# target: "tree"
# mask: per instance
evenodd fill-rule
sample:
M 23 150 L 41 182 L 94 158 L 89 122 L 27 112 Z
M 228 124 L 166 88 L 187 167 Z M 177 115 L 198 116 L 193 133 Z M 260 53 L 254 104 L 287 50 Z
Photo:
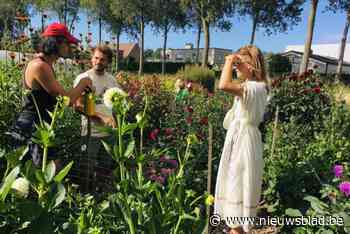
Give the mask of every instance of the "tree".
M 327 9 L 333 12 L 341 11 L 346 13 L 346 21 L 342 36 L 341 43 L 339 50 L 338 64 L 337 68 L 336 75 L 337 80 L 340 80 L 342 72 L 342 68 L 343 64 L 344 54 L 346 46 L 347 37 L 349 29 L 350 23 L 350 1 L 346 0 L 328 0 L 329 2 L 329 6 L 327 6 Z
M 125 32 L 131 35 L 135 35 L 136 33 L 136 28 L 132 17 L 128 14 L 126 9 L 124 7 L 124 2 L 121 0 L 112 0 L 114 1 L 109 1 L 108 7 L 107 7 L 103 16 L 102 15 L 102 19 L 106 24 L 109 30 L 116 38 L 116 71 L 120 70 L 119 69 L 119 61 L 120 63 L 119 53 L 120 37 L 123 32 Z
M 112 6 L 111 4 L 115 1 L 107 0 L 80 0 L 81 2 L 81 6 L 87 11 L 93 22 L 98 22 L 98 26 L 99 44 L 103 43 L 102 42 L 102 26 L 103 22 L 105 22 L 111 19 Z M 114 2 L 118 3 L 118 0 Z M 109 21 L 108 24 L 110 23 Z
M 238 11 L 241 16 L 250 16 L 252 20 L 252 31 L 251 35 L 250 44 L 254 44 L 256 30 L 259 28 L 264 28 L 266 33 L 269 35 L 273 33 L 280 32 L 284 32 L 293 26 L 300 22 L 302 9 L 301 7 L 305 0 L 294 0 L 290 2 L 286 2 L 285 0 L 245 0 L 243 1 L 239 1 L 238 6 Z
M 308 67 L 308 61 L 309 59 L 312 42 L 313 36 L 314 27 L 316 15 L 318 3 L 318 0 L 311 0 L 311 5 L 310 14 L 308 20 L 307 38 L 305 44 L 304 51 L 299 73 L 301 74 L 306 72 Z
M 187 26 L 188 26 L 195 29 L 197 34 L 196 37 L 196 52 L 195 63 L 198 64 L 199 64 L 199 60 L 200 42 L 202 30 L 202 23 L 201 19 L 197 14 L 192 8 L 188 8 L 186 14 L 187 12 L 187 17 L 186 17 L 188 22 Z
M 6 36 L 7 40 L 11 40 L 17 37 L 22 34 L 24 29 L 28 24 L 30 20 L 21 20 L 21 18 L 27 18 L 29 10 L 29 1 L 22 0 L 18 0 L 10 1 L 0 0 L 0 39 L 5 39 L 2 37 Z
M 154 2 L 157 7 L 155 7 L 156 12 L 152 18 L 152 24 L 157 32 L 162 32 L 163 34 L 162 69 L 162 74 L 164 74 L 166 69 L 166 50 L 167 46 L 168 32 L 172 29 L 175 31 L 180 28 L 184 28 L 186 24 L 186 15 L 178 0 L 155 0 Z
M 47 0 L 46 3 L 48 6 L 48 10 L 52 12 L 56 13 L 57 16 L 60 22 L 63 22 L 69 29 L 71 31 L 75 22 L 80 20 L 79 19 L 79 15 L 78 15 L 80 7 L 80 0 L 66 0 L 62 1 L 52 0 Z
M 232 0 L 182 0 L 183 4 L 190 10 L 194 12 L 201 21 L 202 25 L 202 29 L 204 33 L 205 38 L 204 39 L 204 51 L 202 59 L 202 65 L 203 67 L 207 66 L 208 60 L 208 55 L 210 43 L 210 26 L 217 27 L 223 30 L 227 30 L 231 27 L 231 23 L 224 17 L 229 16 L 233 13 L 234 7 L 236 1 Z
M 154 5 L 153 1 L 135 0 L 120 0 L 129 18 L 131 19 L 130 23 L 135 24 L 136 24 L 138 29 L 137 30 L 139 41 L 140 46 L 139 69 L 138 73 L 141 75 L 143 74 L 144 58 L 144 33 L 145 25 L 149 23 L 151 19 L 152 14 L 154 14 Z
M 44 30 L 44 24 L 45 18 L 48 16 L 44 12 L 50 8 L 50 2 L 46 0 L 32 0 L 31 2 L 34 8 L 40 13 L 41 19 L 41 32 L 45 31 Z

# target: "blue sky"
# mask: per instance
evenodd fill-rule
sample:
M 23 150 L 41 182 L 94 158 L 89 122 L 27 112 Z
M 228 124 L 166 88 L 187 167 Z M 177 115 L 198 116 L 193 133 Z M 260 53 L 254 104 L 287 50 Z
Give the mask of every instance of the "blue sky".
M 268 36 L 264 34 L 263 30 L 256 31 L 255 44 L 264 51 L 282 52 L 287 45 L 304 44 L 306 36 L 307 24 L 310 6 L 310 0 L 304 6 L 301 22 L 291 30 L 286 33 L 281 33 L 274 35 Z M 329 11 L 325 11 L 325 7 L 328 1 L 324 0 L 320 0 L 316 17 L 313 43 L 339 43 L 344 28 L 346 15 L 339 12 L 335 14 Z M 248 18 L 244 19 L 232 18 L 233 26 L 229 32 L 221 32 L 214 29 L 211 30 L 211 47 L 225 48 L 235 50 L 249 42 L 251 33 L 251 20 Z M 168 48 L 183 48 L 186 42 L 195 44 L 196 38 L 196 33 L 193 29 L 186 32 L 171 32 L 168 37 Z M 148 25 L 145 30 L 145 48 L 157 48 L 162 47 L 163 42 L 162 35 L 156 35 Z M 86 34 L 87 30 L 88 15 L 81 15 L 81 19 L 74 32 L 76 36 L 80 33 Z M 98 32 L 97 25 L 92 25 L 93 38 L 95 42 L 98 40 Z M 37 14 L 32 21 L 33 26 L 40 27 L 40 19 Z M 126 35 L 122 35 L 121 42 L 129 42 L 134 40 Z M 110 40 L 110 36 L 107 32 L 103 31 L 102 36 L 102 40 Z M 58 20 L 53 17 L 47 22 L 54 22 Z M 201 46 L 203 46 L 204 39 L 202 36 L 201 41 Z

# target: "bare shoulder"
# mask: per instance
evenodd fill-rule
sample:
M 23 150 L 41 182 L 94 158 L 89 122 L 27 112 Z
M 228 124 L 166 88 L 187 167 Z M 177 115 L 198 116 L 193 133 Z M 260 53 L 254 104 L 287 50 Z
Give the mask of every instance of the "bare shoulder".
M 44 73 L 51 72 L 51 69 L 49 65 L 45 62 L 38 59 L 33 59 L 35 60 L 30 61 L 27 66 L 27 72 L 33 72 L 37 74 L 37 73 L 41 73 L 44 72 Z

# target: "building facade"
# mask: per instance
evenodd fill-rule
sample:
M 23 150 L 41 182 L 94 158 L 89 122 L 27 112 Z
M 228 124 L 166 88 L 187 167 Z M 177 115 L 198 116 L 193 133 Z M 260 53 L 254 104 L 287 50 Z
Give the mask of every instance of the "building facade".
M 327 57 L 319 55 L 312 53 L 309 58 L 308 67 L 308 69 L 312 69 L 313 71 L 318 72 L 324 74 L 332 74 L 336 73 L 337 68 L 338 64 L 338 59 L 330 57 Z M 298 73 L 299 71 L 302 60 L 303 54 L 302 52 L 296 51 L 291 50 L 283 53 L 280 55 L 287 57 L 291 63 L 292 65 L 292 72 Z M 346 74 L 350 74 L 350 63 L 345 61 L 344 61 L 343 65 L 342 72 Z
M 197 49 L 193 48 L 193 44 L 186 44 L 185 48 L 176 49 L 172 49 L 170 48 L 166 50 L 167 61 L 174 62 L 192 62 L 192 63 L 196 62 Z M 220 65 L 224 64 L 225 58 L 225 56 L 230 54 L 234 52 L 233 51 L 229 49 L 215 48 L 209 48 L 208 55 L 208 63 L 211 65 L 217 64 Z M 202 57 L 204 53 L 204 48 L 199 48 L 199 56 L 198 61 L 200 62 L 202 61 Z

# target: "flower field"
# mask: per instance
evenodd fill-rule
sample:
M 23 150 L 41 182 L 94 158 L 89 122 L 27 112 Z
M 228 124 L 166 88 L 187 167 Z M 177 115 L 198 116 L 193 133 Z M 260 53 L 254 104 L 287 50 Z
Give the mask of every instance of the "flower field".
M 126 93 L 121 93 L 117 90 L 111 90 L 104 98 L 114 113 L 118 127 L 101 129 L 113 134 L 114 142 L 104 142 L 105 149 L 114 164 L 109 179 L 110 187 L 102 192 L 94 190 L 83 191 L 78 172 L 79 164 L 86 157 L 80 146 L 80 115 L 65 105 L 64 98 L 59 101 L 54 113 L 53 123 L 39 125 L 34 139 L 44 150 L 42 165 L 38 169 L 29 161 L 24 161 L 25 146 L 13 152 L 5 134 L 20 108 L 23 91 L 21 84 L 21 71 L 14 65 L 0 64 L 0 96 L 1 106 L 0 127 L 1 159 L 0 216 L 0 233 L 157 233 L 164 234 L 187 233 L 191 234 L 202 233 L 209 227 L 209 233 L 224 233 L 225 225 L 215 227 L 208 225 L 208 216 L 212 211 L 212 203 L 218 166 L 226 132 L 222 125 L 225 114 L 232 105 L 233 97 L 219 91 L 209 92 L 198 83 L 187 81 L 185 85 L 186 93 L 180 95 L 176 92 L 175 83 L 181 74 L 168 76 L 154 75 L 137 76 L 129 73 L 120 73 L 115 77 Z M 316 225 L 298 226 L 278 225 L 273 227 L 273 233 L 350 233 L 350 110 L 344 101 L 339 101 L 339 86 L 326 78 L 310 74 L 299 76 L 292 75 L 273 80 L 269 104 L 264 123 L 260 127 L 264 142 L 264 165 L 263 192 L 259 209 L 259 217 L 335 216 L 343 219 L 343 225 Z M 80 72 L 77 68 L 63 69 L 59 63 L 56 68 L 59 80 L 67 87 L 71 87 L 76 74 Z M 44 154 L 51 148 L 57 149 L 57 156 L 63 159 L 63 165 L 59 168 Z M 257 226 L 254 232 L 263 234 L 267 227 Z

